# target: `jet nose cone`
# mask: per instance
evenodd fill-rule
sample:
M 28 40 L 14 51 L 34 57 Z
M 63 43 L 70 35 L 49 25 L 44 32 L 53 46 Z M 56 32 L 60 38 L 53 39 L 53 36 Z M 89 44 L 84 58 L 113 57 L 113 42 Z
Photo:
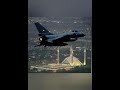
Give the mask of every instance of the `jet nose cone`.
M 87 35 L 84 34 L 80 34 L 79 37 L 83 37 Z
M 86 36 L 84 33 L 83 36 Z

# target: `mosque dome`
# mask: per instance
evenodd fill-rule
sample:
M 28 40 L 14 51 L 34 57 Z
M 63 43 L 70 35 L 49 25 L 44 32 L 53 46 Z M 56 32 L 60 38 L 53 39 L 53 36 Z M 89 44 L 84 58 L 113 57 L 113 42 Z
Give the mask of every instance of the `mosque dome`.
M 73 64 L 71 61 L 71 57 L 70 56 L 66 58 L 65 58 L 62 63 L 63 64 L 70 64 L 72 66 L 81 66 L 82 64 L 79 60 L 79 59 L 73 56 Z

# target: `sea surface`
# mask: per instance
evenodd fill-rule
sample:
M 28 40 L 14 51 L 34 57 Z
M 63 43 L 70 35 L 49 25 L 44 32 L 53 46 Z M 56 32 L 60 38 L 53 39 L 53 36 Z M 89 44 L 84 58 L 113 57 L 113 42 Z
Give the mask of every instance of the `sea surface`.
M 92 73 L 28 73 L 28 90 L 92 90 Z

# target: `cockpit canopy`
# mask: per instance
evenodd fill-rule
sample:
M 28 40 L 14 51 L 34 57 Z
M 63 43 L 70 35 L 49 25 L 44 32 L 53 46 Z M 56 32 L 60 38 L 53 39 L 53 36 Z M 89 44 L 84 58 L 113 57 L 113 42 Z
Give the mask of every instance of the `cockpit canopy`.
M 77 30 L 73 30 L 72 32 L 79 32 Z

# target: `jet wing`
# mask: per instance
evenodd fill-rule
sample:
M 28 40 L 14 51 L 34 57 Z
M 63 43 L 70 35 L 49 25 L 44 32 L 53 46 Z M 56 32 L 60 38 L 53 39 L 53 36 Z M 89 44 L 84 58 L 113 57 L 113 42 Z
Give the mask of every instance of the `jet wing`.
M 68 35 L 63 35 L 50 39 L 48 39 L 48 42 L 65 42 L 65 40 L 70 36 Z

